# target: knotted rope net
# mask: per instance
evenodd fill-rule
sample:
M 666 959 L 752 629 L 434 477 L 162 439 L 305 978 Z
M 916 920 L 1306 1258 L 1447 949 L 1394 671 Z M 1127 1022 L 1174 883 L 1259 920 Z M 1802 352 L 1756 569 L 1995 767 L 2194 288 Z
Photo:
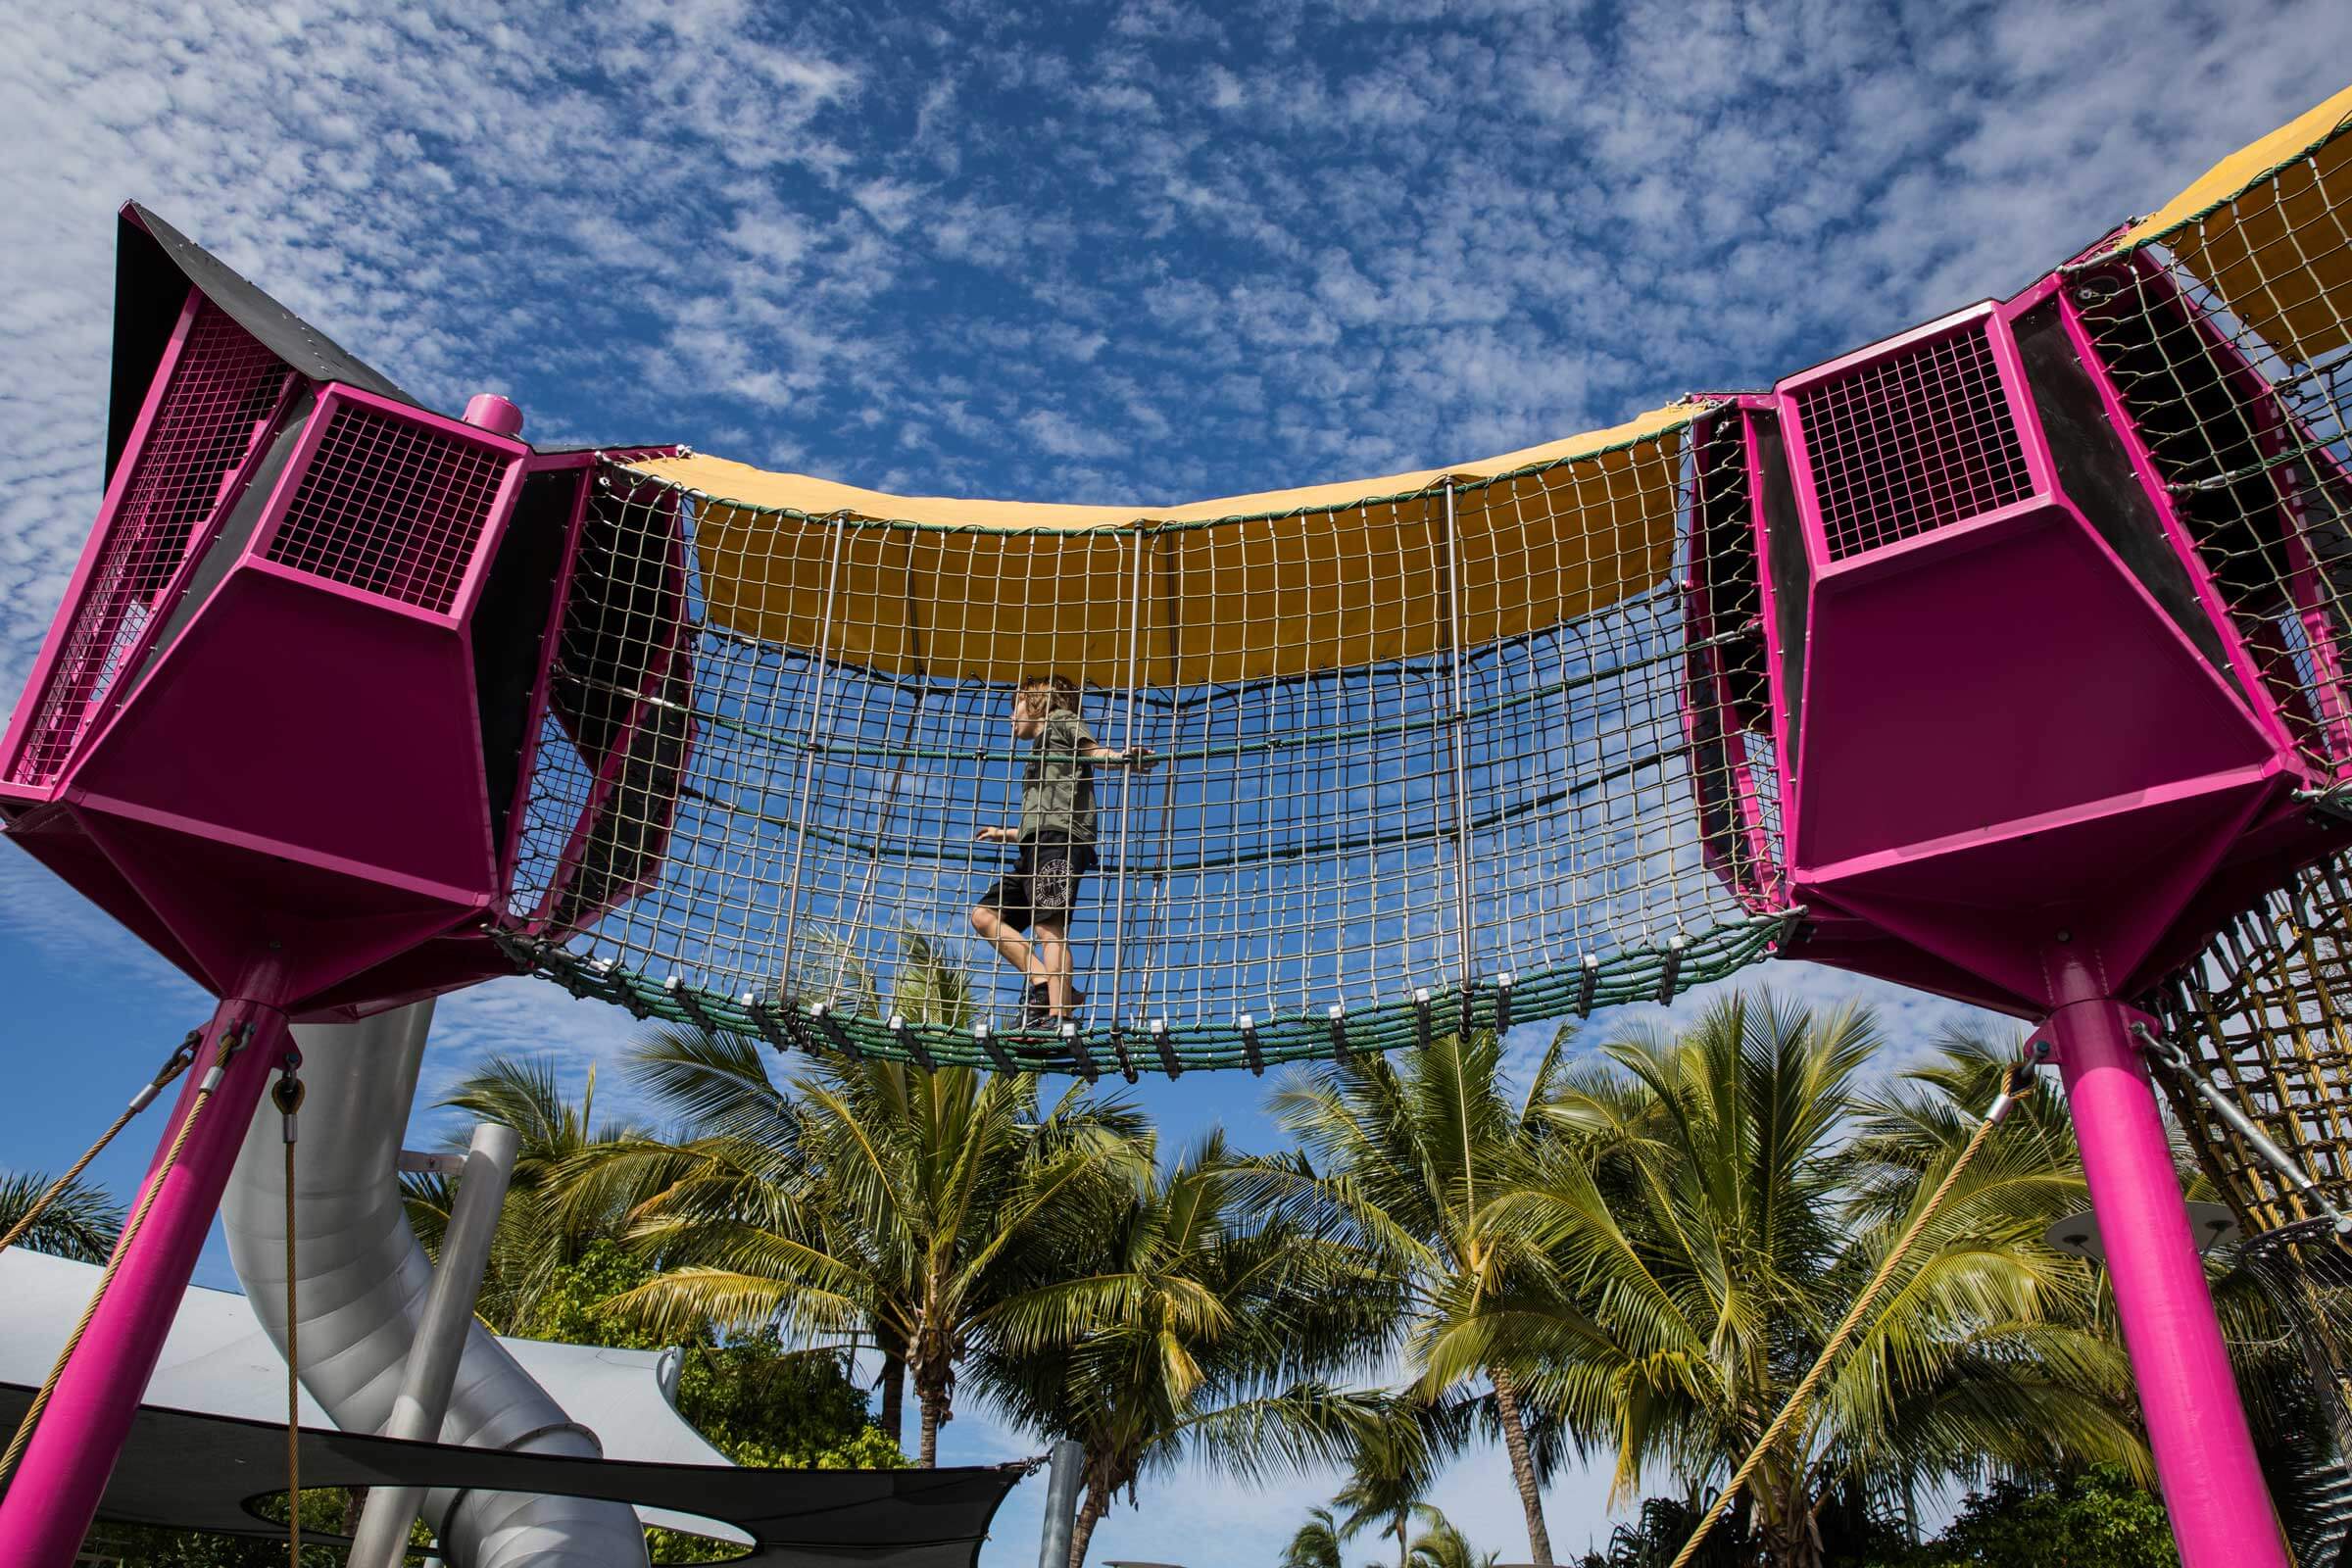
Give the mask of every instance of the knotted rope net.
M 1333 508 L 1210 520 L 1006 530 L 808 514 L 713 498 L 622 464 L 601 472 L 554 681 L 580 734 L 551 723 L 535 764 L 514 910 L 570 941 L 533 946 L 529 958 L 574 989 L 662 1016 L 775 1035 L 822 1029 L 817 1044 L 986 1065 L 1040 1047 L 1017 1027 L 1018 977 L 982 946 L 967 917 L 1015 854 L 977 832 L 1016 822 L 1032 746 L 1011 729 L 1022 682 L 1058 676 L 1102 751 L 1149 755 L 1149 764 L 1092 763 L 1092 859 L 1068 922 L 1081 1003 L 1052 1057 L 1082 1069 L 1229 1065 L 1396 1045 L 1433 1028 L 1547 1016 L 1679 990 L 1760 956 L 1782 918 L 1715 871 L 1693 778 L 1776 811 L 1769 739 L 1699 733 L 1682 694 L 1699 662 L 1736 663 L 1751 690 L 1765 679 L 1753 624 L 1709 640 L 1689 635 L 1693 509 L 1745 509 L 1746 463 L 1737 447 L 1692 440 L 1695 409 L 1626 444 L 1508 474 Z M 1737 846 L 1762 877 L 1771 843 Z

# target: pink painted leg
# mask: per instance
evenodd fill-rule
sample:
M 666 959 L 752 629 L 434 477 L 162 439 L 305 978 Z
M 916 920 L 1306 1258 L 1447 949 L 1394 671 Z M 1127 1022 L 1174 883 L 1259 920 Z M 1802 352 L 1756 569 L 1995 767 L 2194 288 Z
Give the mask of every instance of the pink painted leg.
M 2127 1030 L 2137 1014 L 2110 999 L 2062 1005 L 2050 1018 L 2101 1239 L 2162 1489 L 2183 1568 L 2291 1568 L 2265 1485 L 2188 1220 L 2152 1084 Z
M 150 1171 L 149 1182 L 227 1037 L 251 1035 L 233 1054 L 116 1272 L 108 1291 L 65 1370 L 0 1504 L 0 1561 L 25 1568 L 70 1568 L 87 1532 L 185 1289 L 264 1088 L 290 1043 L 284 1013 L 261 1004 L 228 1001 L 218 1008 Z

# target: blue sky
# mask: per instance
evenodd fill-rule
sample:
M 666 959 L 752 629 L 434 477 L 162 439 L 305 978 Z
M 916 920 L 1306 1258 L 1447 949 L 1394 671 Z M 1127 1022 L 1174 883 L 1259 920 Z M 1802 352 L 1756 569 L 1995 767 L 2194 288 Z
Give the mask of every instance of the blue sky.
M 457 5 L 93 8 L 1 0 L 0 96 L 11 131 L 0 143 L 0 445 L 14 465 L 0 518 L 0 702 L 17 692 L 98 499 L 116 203 L 137 196 L 436 406 L 490 388 L 514 397 L 541 441 L 660 440 L 887 489 L 1091 501 L 1185 499 L 1464 460 L 1601 425 L 1689 390 L 1753 384 L 1984 294 L 2008 292 L 2122 218 L 2153 208 L 2210 161 L 2341 87 L 2352 11 L 2338 4 L 1552 6 L 1399 1 L 1338 11 L 1278 0 L 1230 15 L 1174 0 L 1064 10 L 1037 6 Z M 18 855 L 0 856 L 0 1040 L 12 1091 L 0 1107 L 0 1166 L 62 1166 L 204 1007 L 204 999 Z M 1097 1553 L 1207 1565 L 1267 1561 L 1325 1482 L 1251 1494 L 1189 1472 L 1105 1521 Z M 447 1002 L 420 1103 L 488 1050 L 554 1051 L 575 1081 L 625 1044 L 628 1020 L 517 981 Z M 1262 1145 L 1257 1082 L 1195 1074 L 1151 1096 L 1174 1135 L 1217 1119 Z M 1477 1455 L 1449 1476 L 1439 1499 L 1488 1546 L 1523 1545 L 1499 1458 Z M 1563 1547 L 1606 1531 L 1592 1479 L 1554 1488 L 1551 1530 Z M 1034 1446 L 969 1414 L 948 1430 L 952 1457 L 997 1457 Z M 1008 1509 L 991 1568 L 1028 1561 L 1036 1500 Z M 1899 1037 L 1916 1039 L 1949 1008 L 1876 989 Z M 1792 967 L 1770 977 L 1824 1000 L 1858 990 L 1837 976 Z M 98 1173 L 126 1189 L 146 1155 L 136 1135 Z

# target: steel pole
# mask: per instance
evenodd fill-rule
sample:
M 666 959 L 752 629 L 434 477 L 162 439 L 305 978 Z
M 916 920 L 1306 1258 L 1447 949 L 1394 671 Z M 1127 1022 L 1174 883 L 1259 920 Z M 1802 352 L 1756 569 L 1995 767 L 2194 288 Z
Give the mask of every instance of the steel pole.
M 2171 1147 L 2149 1077 L 2129 1030 L 2142 1015 L 2109 998 L 2070 1003 L 2052 1013 L 2047 1028 L 2055 1043 L 2109 1272 L 2163 1493 L 2183 1568 L 2290 1568 L 2290 1560 L 2265 1485 L 2186 1212 Z
M 1069 1568 L 1084 1459 L 1084 1447 L 1074 1441 L 1056 1441 L 1051 1451 L 1048 1492 L 1042 1535 L 1039 1568 Z
M 181 1300 L 265 1087 L 290 1046 L 285 1013 L 253 1001 L 223 1001 L 216 1010 L 140 1193 L 156 1187 L 141 1226 L 126 1246 L 119 1242 L 112 1279 L 65 1367 L 0 1504 L 0 1560 L 25 1568 L 69 1568 L 79 1550 Z M 169 1170 L 162 1170 L 166 1154 L 201 1102 L 202 1109 Z
M 428 1442 L 438 1439 L 473 1319 L 474 1307 L 517 1154 L 520 1135 L 513 1127 L 485 1122 L 474 1129 L 414 1343 L 405 1363 L 401 1388 L 381 1435 L 409 1441 Z M 424 1500 L 424 1488 L 377 1486 L 368 1493 L 347 1560 L 348 1568 L 400 1568 L 408 1550 L 410 1528 Z

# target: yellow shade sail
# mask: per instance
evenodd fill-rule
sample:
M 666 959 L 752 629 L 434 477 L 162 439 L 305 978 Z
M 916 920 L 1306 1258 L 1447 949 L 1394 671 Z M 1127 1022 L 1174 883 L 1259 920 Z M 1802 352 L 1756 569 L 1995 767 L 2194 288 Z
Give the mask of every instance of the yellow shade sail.
M 2244 323 L 2278 352 L 2303 365 L 2352 340 L 2352 329 L 2339 307 L 2352 287 L 2352 241 L 2341 217 L 2352 197 L 2352 89 L 2348 87 L 2293 121 L 2224 159 L 2170 202 L 2119 237 L 2119 249 L 2160 241 Z
M 1096 686 L 1249 681 L 1426 656 L 1455 645 L 1468 649 L 1587 616 L 1657 586 L 1670 566 L 1681 487 L 1683 433 L 1700 406 L 1678 403 L 1614 427 L 1463 466 L 1171 506 L 1088 506 L 897 496 L 698 455 L 637 462 L 637 471 L 696 493 L 694 538 L 707 616 L 724 630 L 895 673 L 1006 683 L 1052 673 Z M 1445 514 L 1449 480 L 1455 509 L 1450 532 Z

